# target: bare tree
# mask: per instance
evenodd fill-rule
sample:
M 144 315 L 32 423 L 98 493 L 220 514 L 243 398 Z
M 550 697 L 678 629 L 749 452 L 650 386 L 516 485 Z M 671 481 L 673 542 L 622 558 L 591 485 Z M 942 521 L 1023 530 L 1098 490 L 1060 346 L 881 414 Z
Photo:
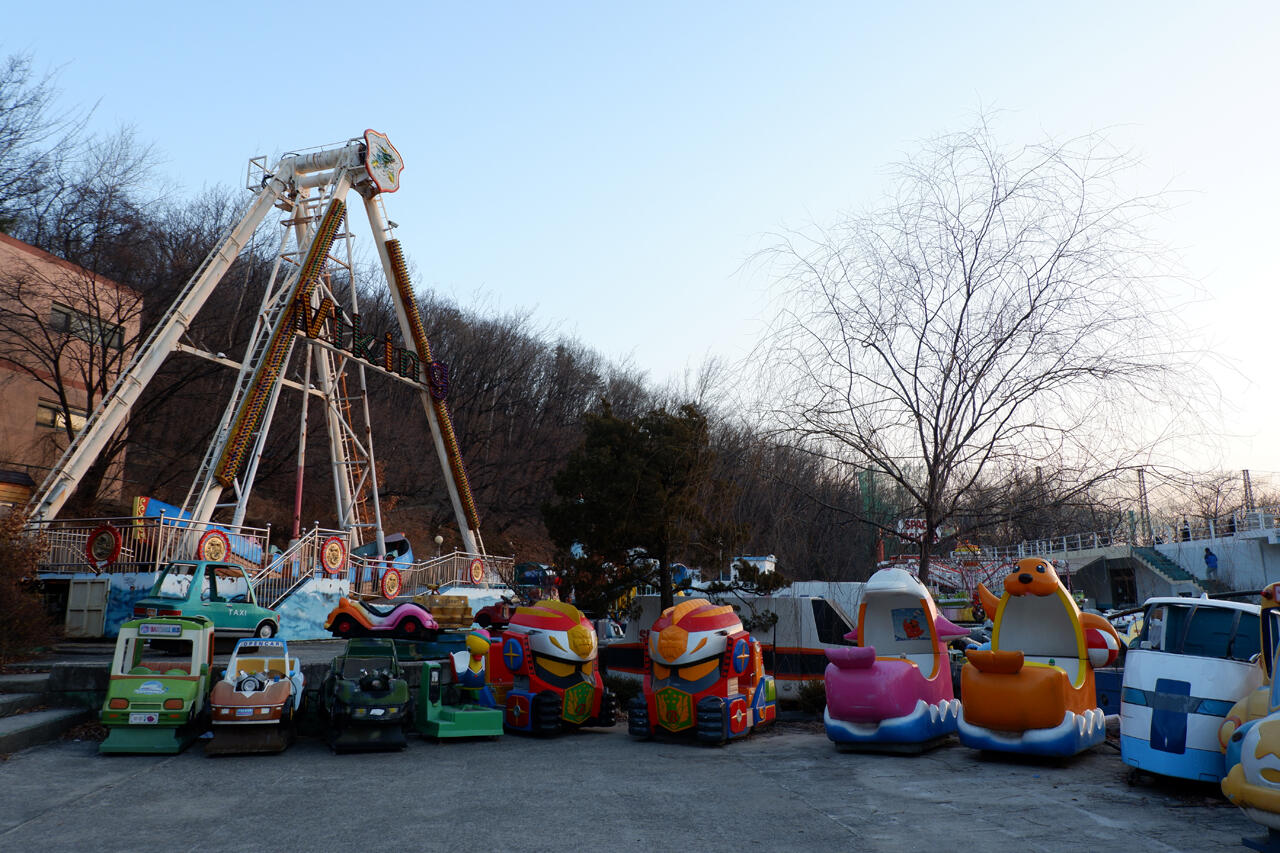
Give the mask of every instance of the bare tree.
M 0 60 L 0 232 L 9 232 L 15 225 L 22 211 L 45 191 L 45 181 L 52 172 L 78 149 L 87 113 L 78 111 L 58 112 L 56 106 L 57 93 L 52 72 L 39 77 L 33 72 L 31 56 L 18 54 Z
M 1085 492 L 1112 473 L 1147 457 L 1158 429 L 1168 436 L 1176 407 L 1186 408 L 1187 395 L 1201 388 L 1189 358 L 1177 351 L 1173 313 L 1161 309 L 1162 253 L 1143 236 L 1144 222 L 1162 207 L 1158 198 L 1125 196 L 1117 181 L 1132 163 L 1093 136 L 1006 151 L 997 144 L 985 122 L 973 130 L 929 140 L 920 155 L 898 165 L 896 190 L 884 206 L 805 239 L 792 235 L 772 250 L 787 286 L 787 303 L 771 339 L 767 413 L 776 425 L 829 464 L 881 472 L 904 488 L 928 532 L 950 525 L 958 536 L 1000 521 L 1018 508 L 985 499 L 1013 486 L 1038 467 L 1058 478 L 1052 490 L 1060 501 Z M 920 576 L 926 579 L 934 541 L 921 536 Z

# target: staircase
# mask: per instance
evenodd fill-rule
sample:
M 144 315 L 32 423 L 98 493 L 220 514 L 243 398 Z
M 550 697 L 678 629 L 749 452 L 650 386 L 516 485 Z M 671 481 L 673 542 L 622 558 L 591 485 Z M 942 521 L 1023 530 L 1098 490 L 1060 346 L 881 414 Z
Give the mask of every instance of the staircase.
M 51 676 L 49 672 L 18 672 L 0 675 L 0 754 L 7 754 L 55 739 L 70 728 L 94 718 L 94 709 L 84 707 L 64 707 L 66 697 L 51 688 Z
M 1207 592 L 1206 588 L 1201 581 L 1189 573 L 1175 562 L 1153 548 L 1145 547 L 1134 547 L 1131 555 L 1149 569 L 1172 584 L 1189 584 L 1194 587 L 1196 592 Z
M 326 540 L 335 536 L 342 539 L 349 553 L 350 546 L 345 534 L 338 531 L 328 531 L 314 528 L 303 533 L 302 537 L 287 550 L 278 555 L 272 562 L 250 578 L 257 604 L 273 610 L 311 578 L 324 576 L 321 564 L 321 551 Z

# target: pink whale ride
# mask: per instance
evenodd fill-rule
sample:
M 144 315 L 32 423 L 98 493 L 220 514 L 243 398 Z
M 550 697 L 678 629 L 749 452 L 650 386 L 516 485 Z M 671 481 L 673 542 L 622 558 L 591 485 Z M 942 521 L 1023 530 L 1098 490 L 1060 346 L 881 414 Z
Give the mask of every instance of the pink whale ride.
M 956 730 L 960 704 L 954 694 L 946 641 L 969 633 L 941 615 L 927 589 L 912 574 L 900 568 L 886 568 L 875 573 L 865 586 L 856 631 L 845 636 L 857 646 L 826 649 L 829 662 L 825 672 L 827 707 L 823 717 L 827 736 L 841 748 L 905 751 L 921 751 L 937 745 Z

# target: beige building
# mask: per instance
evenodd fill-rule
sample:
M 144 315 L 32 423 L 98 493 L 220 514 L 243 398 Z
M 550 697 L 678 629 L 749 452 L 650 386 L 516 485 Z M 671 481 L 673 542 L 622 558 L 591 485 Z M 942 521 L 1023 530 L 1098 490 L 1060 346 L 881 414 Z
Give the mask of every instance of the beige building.
M 9 472 L 0 502 L 20 503 L 15 481 L 25 474 L 38 486 L 68 444 L 67 425 L 78 430 L 130 359 L 140 324 L 142 295 L 0 232 L 0 472 Z M 98 497 L 115 500 L 123 497 L 122 476 L 124 455 L 121 450 L 110 469 Z

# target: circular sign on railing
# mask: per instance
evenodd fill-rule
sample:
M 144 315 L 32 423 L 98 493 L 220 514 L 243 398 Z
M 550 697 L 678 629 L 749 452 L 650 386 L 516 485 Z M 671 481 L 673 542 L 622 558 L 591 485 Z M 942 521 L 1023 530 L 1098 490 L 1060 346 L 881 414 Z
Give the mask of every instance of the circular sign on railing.
M 197 546 L 197 554 L 198 558 L 205 561 L 220 562 L 226 559 L 230 552 L 230 546 L 229 539 L 225 533 L 219 530 L 209 530 L 200 539 Z
M 118 529 L 108 523 L 91 530 L 86 543 L 86 558 L 92 569 L 97 572 L 114 562 L 120 555 L 122 548 L 122 538 Z
M 402 578 L 400 572 L 394 568 L 388 568 L 384 573 L 381 582 L 381 589 L 383 597 L 387 599 L 393 599 L 399 594 L 402 588 Z
M 341 538 L 335 536 L 327 539 L 322 543 L 320 551 L 320 559 L 322 567 L 327 574 L 332 575 L 339 574 L 345 567 L 347 554 L 345 544 Z
M 480 558 L 476 558 L 471 561 L 469 568 L 470 577 L 473 583 L 478 584 L 483 583 L 485 572 L 484 561 Z

